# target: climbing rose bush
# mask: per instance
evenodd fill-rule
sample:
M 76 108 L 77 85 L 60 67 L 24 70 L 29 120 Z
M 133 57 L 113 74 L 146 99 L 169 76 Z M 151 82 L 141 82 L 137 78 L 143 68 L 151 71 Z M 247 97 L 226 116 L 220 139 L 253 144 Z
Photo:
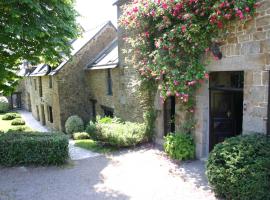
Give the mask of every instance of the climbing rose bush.
M 158 83 L 158 87 L 161 92 L 161 97 L 163 101 L 168 97 L 173 95 L 181 99 L 191 113 L 193 111 L 194 100 L 192 97 L 194 92 L 199 85 L 205 81 L 208 77 L 202 57 L 205 53 L 209 51 L 215 39 L 220 31 L 224 32 L 228 23 L 233 20 L 240 20 L 245 21 L 251 19 L 255 12 L 255 8 L 259 5 L 253 0 L 156 0 L 135 0 L 124 8 L 124 13 L 120 19 L 120 25 L 129 32 L 129 37 L 124 38 L 127 43 L 131 48 L 126 51 L 131 57 L 130 62 L 135 66 L 143 81 Z M 214 56 L 217 60 L 217 55 Z

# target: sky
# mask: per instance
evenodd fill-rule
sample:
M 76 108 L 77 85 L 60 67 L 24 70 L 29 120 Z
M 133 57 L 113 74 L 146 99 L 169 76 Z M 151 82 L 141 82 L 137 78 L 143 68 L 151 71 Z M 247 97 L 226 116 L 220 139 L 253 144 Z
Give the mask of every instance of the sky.
M 116 6 L 111 5 L 117 0 L 76 0 L 76 5 L 75 9 L 78 11 L 81 16 L 77 19 L 78 21 L 86 31 L 93 29 L 99 25 L 109 20 L 111 20 L 116 27 L 117 25 L 117 10 Z

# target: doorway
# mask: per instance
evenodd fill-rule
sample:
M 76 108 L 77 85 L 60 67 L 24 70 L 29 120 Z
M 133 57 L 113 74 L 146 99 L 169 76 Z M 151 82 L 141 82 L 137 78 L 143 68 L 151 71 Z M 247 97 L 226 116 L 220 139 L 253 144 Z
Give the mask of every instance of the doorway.
M 210 122 L 209 145 L 210 152 L 216 144 L 222 142 L 227 138 L 235 136 L 240 135 L 242 131 L 243 111 L 243 91 L 244 73 L 241 71 L 237 72 L 216 72 L 210 73 L 210 86 L 209 90 L 210 98 L 209 96 L 210 104 Z
M 175 131 L 175 96 L 170 96 L 172 97 L 167 98 L 165 102 L 164 103 L 164 136 L 165 136 L 169 133 L 174 133 Z
M 21 109 L 22 107 L 21 92 L 15 92 L 17 93 L 13 93 L 11 96 L 10 101 L 11 99 L 10 106 L 11 104 L 11 109 Z
M 45 111 L 44 105 L 41 105 L 41 121 L 42 125 L 46 125 Z

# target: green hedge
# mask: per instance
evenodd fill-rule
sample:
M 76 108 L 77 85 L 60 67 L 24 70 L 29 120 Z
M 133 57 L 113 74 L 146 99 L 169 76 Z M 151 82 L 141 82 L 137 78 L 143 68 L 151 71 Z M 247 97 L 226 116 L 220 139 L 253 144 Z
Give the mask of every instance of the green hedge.
M 116 118 L 111 120 L 111 121 L 106 118 L 106 120 L 100 119 L 96 124 L 96 136 L 97 140 L 98 140 L 108 145 L 109 145 L 120 148 L 121 147 L 127 147 L 134 146 L 143 142 L 147 141 L 146 126 L 143 124 L 128 122 L 120 122 L 122 121 Z
M 23 165 L 59 165 L 65 163 L 69 156 L 68 151 L 68 137 L 60 133 L 44 133 L 34 132 L 30 133 L 12 132 L 13 133 L 0 134 L 0 165 L 6 166 Z
M 78 116 L 76 115 L 72 115 L 74 116 L 71 116 L 66 120 L 65 125 L 65 130 L 67 134 L 72 134 L 77 132 L 81 132 L 84 131 L 84 123 L 82 119 Z
M 173 159 L 182 160 L 190 160 L 195 158 L 195 144 L 193 139 L 191 135 L 190 134 L 176 133 L 170 133 L 165 137 L 164 148 L 165 152 Z
M 25 121 L 23 119 L 18 118 L 14 119 L 11 123 L 11 125 L 15 126 L 24 125 L 25 125 Z
M 17 113 L 6 113 L 6 114 L 2 116 L 2 120 L 11 120 L 15 119 L 17 115 L 15 114 Z
M 225 199 L 242 200 L 263 200 L 270 199 L 270 139 L 262 135 L 250 135 L 248 136 L 240 136 L 228 139 L 221 143 L 215 146 L 209 156 L 207 164 L 207 174 L 209 182 L 218 196 L 225 197 Z

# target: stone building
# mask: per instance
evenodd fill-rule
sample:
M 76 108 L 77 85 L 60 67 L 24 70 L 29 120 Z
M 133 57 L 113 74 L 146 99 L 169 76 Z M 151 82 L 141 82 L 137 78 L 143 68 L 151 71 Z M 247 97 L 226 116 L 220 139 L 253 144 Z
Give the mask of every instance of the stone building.
M 259 133 L 269 134 L 269 112 L 268 101 L 269 81 L 270 59 L 270 0 L 261 0 L 261 5 L 257 10 L 258 14 L 255 18 L 244 25 L 240 23 L 233 24 L 230 28 L 230 33 L 219 41 L 219 47 L 223 56 L 221 60 L 217 61 L 212 61 L 207 67 L 210 77 L 209 81 L 203 84 L 196 94 L 196 107 L 195 112 L 196 124 L 194 136 L 196 144 L 196 152 L 197 158 L 206 158 L 214 145 L 228 137 L 242 134 Z M 155 103 L 155 108 L 157 112 L 156 127 L 156 143 L 162 144 L 164 135 L 170 132 L 178 131 L 183 123 L 183 113 L 181 110 L 181 105 L 176 98 L 172 97 L 167 100 L 164 104 L 160 102 L 159 96 L 157 93 Z M 114 4 L 118 6 L 118 17 L 122 12 L 121 6 L 130 1 L 126 0 L 119 0 Z M 121 38 L 124 32 L 119 29 L 119 48 L 125 48 L 125 44 Z M 118 57 L 121 63 L 125 60 L 124 55 Z
M 85 71 L 85 66 L 90 62 L 106 47 L 117 38 L 117 30 L 111 22 L 109 22 L 93 30 L 88 31 L 83 34 L 83 37 L 78 39 L 72 43 L 73 50 L 71 58 L 65 60 L 56 69 L 51 69 L 50 66 L 42 64 L 34 67 L 27 67 L 21 72 L 24 77 L 22 84 L 24 85 L 22 92 L 24 94 L 22 100 L 24 108 L 32 112 L 34 117 L 49 128 L 56 130 L 64 131 L 64 125 L 67 118 L 72 115 L 79 115 L 86 122 L 90 119 L 93 114 L 90 91 L 87 85 L 88 80 Z

